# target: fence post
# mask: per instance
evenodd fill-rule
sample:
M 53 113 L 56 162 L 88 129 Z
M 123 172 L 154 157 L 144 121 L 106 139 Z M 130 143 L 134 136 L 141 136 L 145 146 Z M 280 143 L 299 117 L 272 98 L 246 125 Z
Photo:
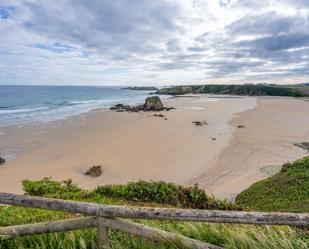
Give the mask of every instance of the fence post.
M 108 249 L 109 247 L 109 242 L 108 233 L 109 235 L 108 229 L 105 225 L 104 227 L 104 218 L 97 216 L 97 237 L 98 249 Z

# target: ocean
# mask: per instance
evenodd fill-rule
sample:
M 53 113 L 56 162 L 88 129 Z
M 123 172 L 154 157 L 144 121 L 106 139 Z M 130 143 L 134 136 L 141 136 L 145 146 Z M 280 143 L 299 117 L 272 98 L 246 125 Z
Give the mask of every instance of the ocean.
M 150 91 L 139 91 L 124 89 L 120 87 L 80 86 L 12 86 L 0 85 L 0 126 L 24 123 L 27 122 L 48 122 L 52 120 L 65 118 L 99 108 L 108 108 L 118 103 L 129 104 L 134 104 L 143 103 L 144 100 L 148 95 Z

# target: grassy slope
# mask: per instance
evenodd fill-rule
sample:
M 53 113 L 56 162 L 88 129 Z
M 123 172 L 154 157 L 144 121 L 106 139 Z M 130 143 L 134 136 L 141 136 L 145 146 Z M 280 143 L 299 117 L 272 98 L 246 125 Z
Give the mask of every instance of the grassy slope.
M 86 191 L 79 188 L 70 181 L 60 182 L 53 181 L 49 179 L 45 179 L 41 181 L 24 181 L 24 188 L 26 193 L 34 195 L 86 201 L 91 202 L 115 204 L 157 206 L 169 206 L 203 208 L 224 209 L 238 209 L 239 207 L 226 201 L 218 201 L 213 198 L 208 196 L 196 186 L 190 187 L 185 187 L 173 184 L 161 182 L 145 182 L 131 183 L 124 185 L 109 185 L 101 187 L 93 191 Z M 183 222 L 139 221 L 151 226 L 178 233 L 207 242 L 223 246 L 226 248 L 308 248 L 309 244 L 308 238 L 303 233 L 303 231 L 285 227 L 214 224 L 206 224 Z M 96 248 L 96 233 L 94 229 L 87 229 L 89 230 L 35 236 L 31 236 L 0 242 L 0 248 L 62 248 L 66 249 L 81 248 Z M 17 207 L 2 207 L 0 213 L 0 226 L 4 226 L 18 224 L 22 224 L 60 219 L 75 216 L 67 213 Z M 133 237 L 116 231 L 112 231 L 111 238 L 111 248 L 164 248 L 178 248 L 176 243 L 158 243 Z
M 300 97 L 309 96 L 309 86 L 293 85 L 274 85 L 274 86 L 258 84 L 259 85 L 200 85 L 182 86 L 178 86 L 167 88 L 160 89 L 157 93 L 159 94 L 163 94 L 178 95 L 191 93 L 195 94 L 196 93 L 219 94 L 239 95 L 252 96 L 266 96 L 264 95 L 273 96 L 281 96 Z
M 273 176 L 256 183 L 238 195 L 236 199 L 236 203 L 247 209 L 263 211 L 280 211 L 303 212 L 309 212 L 309 156 L 291 163 L 288 163 L 283 166 L 280 172 Z

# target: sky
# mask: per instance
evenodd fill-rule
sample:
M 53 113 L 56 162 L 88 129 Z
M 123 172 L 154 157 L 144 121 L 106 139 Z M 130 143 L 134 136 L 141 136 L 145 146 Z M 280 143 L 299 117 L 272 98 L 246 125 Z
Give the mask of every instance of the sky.
M 235 83 L 235 84 L 264 82 L 281 84 L 309 82 L 309 0 L 133 0 L 61 0 L 53 1 L 35 0 L 0 0 L 0 84 L 82 85 L 163 85 L 216 83 L 221 84 Z

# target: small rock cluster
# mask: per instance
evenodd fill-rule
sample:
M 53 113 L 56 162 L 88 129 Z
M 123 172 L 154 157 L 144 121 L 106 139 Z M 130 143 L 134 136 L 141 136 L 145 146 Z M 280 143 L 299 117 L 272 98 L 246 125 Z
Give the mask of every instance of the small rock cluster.
M 128 105 L 118 104 L 110 108 L 110 109 L 115 111 L 118 112 L 130 112 L 149 111 L 161 111 L 166 110 L 164 111 L 169 111 L 176 108 L 170 107 L 164 107 L 162 102 L 160 98 L 157 96 L 150 96 L 152 97 L 147 97 L 144 104 L 142 105 L 132 106 Z
M 155 117 L 166 117 L 162 114 L 154 114 Z
M 204 126 L 208 125 L 207 121 L 203 120 L 204 121 L 193 121 L 192 123 L 196 125 L 197 126 Z
M 6 160 L 0 157 L 0 165 L 3 165 L 6 161 Z
M 89 170 L 86 171 L 85 175 L 87 175 L 93 177 L 97 177 L 101 175 L 102 173 L 102 167 L 99 165 L 94 165 L 96 166 L 92 166 Z
M 295 143 L 294 145 L 299 147 L 303 149 L 308 151 L 309 153 L 309 142 L 304 142 L 300 143 Z

